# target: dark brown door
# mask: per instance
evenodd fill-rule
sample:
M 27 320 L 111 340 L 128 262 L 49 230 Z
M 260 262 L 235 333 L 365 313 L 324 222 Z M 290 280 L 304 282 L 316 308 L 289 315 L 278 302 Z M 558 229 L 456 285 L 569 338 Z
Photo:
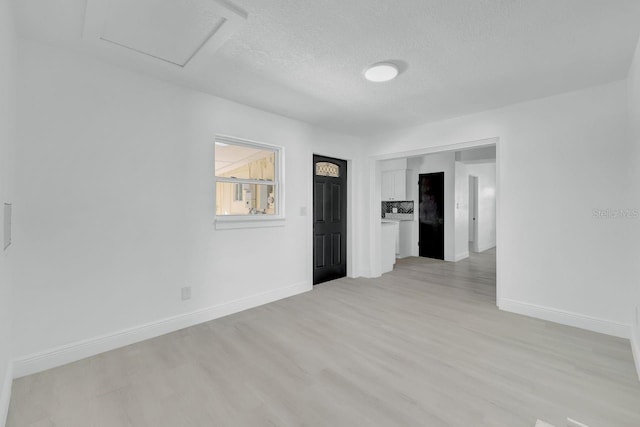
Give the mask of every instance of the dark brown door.
M 444 260 L 444 172 L 420 174 L 419 177 L 419 256 L 440 259 Z
M 314 207 L 313 230 L 313 285 L 346 276 L 347 191 L 347 163 L 343 160 L 314 155 L 313 164 Z

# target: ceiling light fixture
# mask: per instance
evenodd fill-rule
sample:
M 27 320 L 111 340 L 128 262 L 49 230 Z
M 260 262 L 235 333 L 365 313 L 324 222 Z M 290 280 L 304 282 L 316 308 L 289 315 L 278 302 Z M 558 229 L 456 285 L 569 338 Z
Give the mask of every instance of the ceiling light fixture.
M 399 72 L 398 66 L 392 63 L 388 62 L 381 62 L 372 65 L 365 70 L 364 75 L 367 80 L 374 82 L 386 82 L 392 80 L 398 76 Z

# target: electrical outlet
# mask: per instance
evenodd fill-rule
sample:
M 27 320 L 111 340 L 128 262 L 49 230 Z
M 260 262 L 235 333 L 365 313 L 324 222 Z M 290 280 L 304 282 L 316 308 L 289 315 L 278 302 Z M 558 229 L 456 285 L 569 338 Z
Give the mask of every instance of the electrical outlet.
M 191 287 L 183 287 L 181 290 L 181 298 L 183 301 L 191 299 Z

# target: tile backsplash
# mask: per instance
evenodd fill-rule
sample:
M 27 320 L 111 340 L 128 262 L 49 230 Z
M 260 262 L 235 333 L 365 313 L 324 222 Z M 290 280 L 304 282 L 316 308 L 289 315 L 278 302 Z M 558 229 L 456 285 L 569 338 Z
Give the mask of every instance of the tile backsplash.
M 381 204 L 381 217 L 383 218 L 403 220 L 412 220 L 414 213 L 414 201 L 382 201 Z

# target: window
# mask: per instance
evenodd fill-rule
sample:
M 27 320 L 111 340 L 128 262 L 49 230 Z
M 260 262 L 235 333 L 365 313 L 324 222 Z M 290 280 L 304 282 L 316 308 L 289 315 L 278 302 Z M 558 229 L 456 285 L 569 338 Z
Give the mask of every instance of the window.
M 316 175 L 321 176 L 336 177 L 340 177 L 340 171 L 339 166 L 333 163 L 327 162 L 316 162 Z
M 243 184 L 234 184 L 234 202 L 238 202 L 243 200 Z
M 230 137 L 217 136 L 215 140 L 215 154 L 216 210 L 216 220 L 228 221 L 282 218 L 282 187 L 281 180 L 282 148 L 274 146 L 242 140 Z

